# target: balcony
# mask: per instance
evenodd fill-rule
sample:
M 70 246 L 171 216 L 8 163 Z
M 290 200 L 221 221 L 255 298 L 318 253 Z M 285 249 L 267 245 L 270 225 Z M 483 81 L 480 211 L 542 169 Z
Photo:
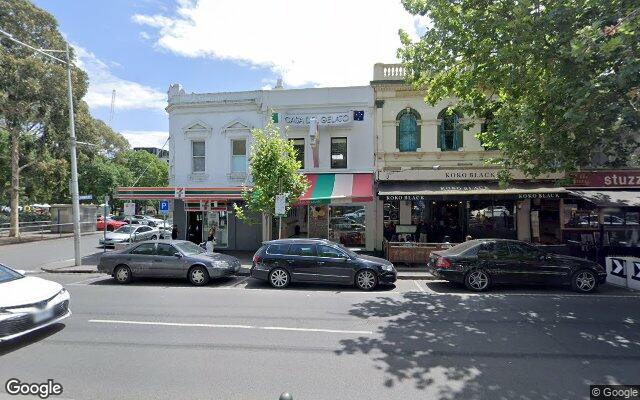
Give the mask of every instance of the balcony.
M 388 64 L 378 63 L 374 65 L 374 72 L 373 81 L 405 81 L 405 67 L 400 64 Z

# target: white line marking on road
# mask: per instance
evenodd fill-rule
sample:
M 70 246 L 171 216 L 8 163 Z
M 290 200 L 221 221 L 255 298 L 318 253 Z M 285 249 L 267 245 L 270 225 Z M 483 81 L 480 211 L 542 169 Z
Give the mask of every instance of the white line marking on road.
M 420 292 L 425 293 L 427 292 L 420 286 L 420 285 L 418 281 L 414 280 L 413 282 L 414 282 Z
M 289 327 L 267 326 L 240 325 L 232 324 L 214 324 L 192 323 L 155 322 L 151 321 L 137 321 L 115 320 L 101 320 L 91 319 L 90 323 L 122 324 L 135 325 L 175 326 L 184 327 L 226 328 L 235 329 L 271 330 L 309 332 L 330 333 L 360 334 L 373 335 L 372 331 L 341 330 L 314 328 L 299 328 Z

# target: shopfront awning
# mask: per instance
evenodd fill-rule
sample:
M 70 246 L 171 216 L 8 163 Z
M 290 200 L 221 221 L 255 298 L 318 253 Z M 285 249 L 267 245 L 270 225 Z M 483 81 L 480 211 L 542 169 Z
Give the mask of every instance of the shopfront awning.
M 179 198 L 190 201 L 212 201 L 241 200 L 243 188 L 239 187 L 207 188 L 162 187 L 122 187 L 117 189 L 116 197 L 120 199 L 133 200 L 158 200 Z
M 640 207 L 640 189 L 636 189 L 635 191 L 631 190 L 622 190 L 618 191 L 612 190 L 571 190 L 572 193 L 589 201 L 601 207 Z
M 561 198 L 571 194 L 564 188 L 555 187 L 551 184 L 531 182 L 513 183 L 506 188 L 501 188 L 498 182 L 379 182 L 378 196 L 385 200 L 419 200 L 423 199 L 438 200 L 462 200 L 498 198 L 505 199 Z
M 356 173 L 352 174 L 346 173 L 326 173 L 322 174 L 306 174 L 310 186 L 300 199 L 299 204 L 319 204 L 342 203 L 368 202 L 373 200 L 373 173 Z

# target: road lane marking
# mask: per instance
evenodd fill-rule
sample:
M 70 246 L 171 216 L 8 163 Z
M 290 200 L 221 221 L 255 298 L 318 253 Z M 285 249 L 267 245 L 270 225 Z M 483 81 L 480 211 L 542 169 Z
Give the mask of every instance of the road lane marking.
M 281 331 L 315 332 L 320 333 L 336 333 L 372 335 L 373 331 L 344 330 L 313 328 L 297 328 L 291 327 L 269 326 L 240 325 L 234 324 L 214 324 L 192 323 L 157 322 L 151 321 L 139 321 L 117 320 L 106 320 L 92 319 L 87 322 L 94 323 L 116 324 L 139 325 L 171 326 L 186 327 L 194 327 L 217 328 L 240 329 L 266 330 Z
M 89 278 L 84 279 L 80 281 L 69 283 L 63 284 L 66 285 L 70 285 L 74 286 L 79 285 L 88 285 L 90 284 L 101 280 L 110 279 L 110 277 L 100 276 L 97 277 Z
M 418 281 L 414 280 L 413 282 L 414 282 L 420 292 L 425 293 L 427 292 L 420 286 L 420 285 Z

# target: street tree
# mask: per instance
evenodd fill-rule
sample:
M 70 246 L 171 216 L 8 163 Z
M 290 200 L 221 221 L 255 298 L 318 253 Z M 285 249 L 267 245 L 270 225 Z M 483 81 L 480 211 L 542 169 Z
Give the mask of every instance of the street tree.
M 270 122 L 262 129 L 252 129 L 253 144 L 249 161 L 249 168 L 253 186 L 245 186 L 243 193 L 244 207 L 234 204 L 237 217 L 246 221 L 252 221 L 248 214 L 273 216 L 275 204 L 276 195 L 282 193 L 288 194 L 285 208 L 288 212 L 292 204 L 296 202 L 308 187 L 308 183 L 304 175 L 300 174 L 301 164 L 296 157 L 296 151 L 291 142 L 281 135 L 279 130 Z
M 64 121 L 68 124 L 68 108 L 66 74 L 65 65 L 40 55 L 34 54 L 33 50 L 14 42 L 4 36 L 0 36 L 0 118 L 4 129 L 9 133 L 10 143 L 9 149 L 11 174 L 10 193 L 10 236 L 19 236 L 18 213 L 20 190 L 20 178 L 22 171 L 36 163 L 38 159 L 37 154 L 44 149 L 49 135 L 65 131 L 60 123 Z M 63 50 L 66 42 L 58 30 L 57 22 L 51 15 L 24 0 L 0 0 L 0 29 L 10 33 L 17 39 L 38 48 Z M 76 102 L 87 92 L 87 75 L 74 67 L 73 72 L 73 90 Z
M 412 41 L 407 33 L 400 31 L 402 46 L 398 52 L 406 68 L 408 81 L 426 93 L 425 99 L 430 105 L 448 98 L 466 117 L 486 119 L 486 129 L 478 136 L 485 146 L 501 150 L 501 156 L 490 161 L 502 165 L 505 172 L 514 167 L 532 176 L 555 171 L 570 171 L 584 167 L 618 167 L 636 163 L 640 145 L 640 9 L 637 2 L 624 0 L 588 0 L 566 1 L 544 0 L 463 0 L 444 1 L 423 0 L 403 0 L 404 7 L 413 14 L 423 16 L 428 22 L 426 31 L 418 41 Z

